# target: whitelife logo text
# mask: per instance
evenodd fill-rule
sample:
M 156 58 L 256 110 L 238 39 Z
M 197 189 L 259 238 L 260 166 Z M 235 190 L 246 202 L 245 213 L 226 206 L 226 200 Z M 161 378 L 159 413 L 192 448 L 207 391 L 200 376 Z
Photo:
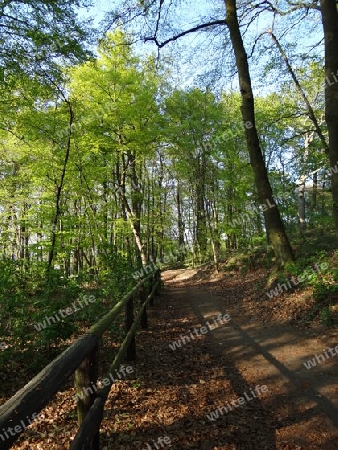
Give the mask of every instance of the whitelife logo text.
M 212 331 L 225 323 L 229 322 L 232 318 L 227 314 L 224 315 L 220 314 L 217 318 L 213 320 L 214 328 L 207 320 L 206 325 L 198 329 L 196 327 L 191 333 L 190 329 L 186 335 L 180 335 L 180 339 L 175 341 L 168 346 L 174 351 L 176 348 L 180 348 L 187 343 L 188 343 L 195 339 L 195 338 L 208 333 L 210 331 Z

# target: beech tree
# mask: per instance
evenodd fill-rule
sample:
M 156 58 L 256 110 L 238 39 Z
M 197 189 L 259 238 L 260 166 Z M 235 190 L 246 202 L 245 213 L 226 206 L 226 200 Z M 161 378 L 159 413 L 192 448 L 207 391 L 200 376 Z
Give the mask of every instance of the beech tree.
M 177 178 L 177 193 L 179 200 L 177 205 L 178 217 L 179 243 L 183 241 L 181 228 L 182 214 L 181 210 L 182 190 L 182 180 L 186 180 L 189 184 L 193 207 L 192 213 L 193 225 L 190 230 L 196 253 L 200 261 L 205 257 L 207 250 L 207 237 L 218 240 L 214 233 L 210 235 L 208 231 L 213 229 L 211 217 L 210 204 L 208 198 L 214 182 L 215 156 L 218 150 L 217 146 L 208 143 L 212 134 L 220 127 L 222 107 L 215 99 L 210 91 L 203 92 L 199 89 L 193 89 L 187 92 L 175 90 L 166 101 L 166 112 L 168 123 L 167 135 L 171 146 L 168 152 L 170 159 L 174 159 L 175 174 Z M 217 258 L 214 251 L 214 259 Z
M 263 206 L 266 202 L 272 203 L 273 207 L 264 209 L 265 226 L 276 256 L 276 261 L 279 266 L 283 266 L 287 262 L 293 261 L 294 257 L 277 205 L 274 200 L 273 195 L 266 168 L 259 142 L 259 138 L 255 123 L 255 109 L 247 56 L 244 46 L 237 14 L 237 6 L 235 0 L 225 0 L 226 15 L 226 19 L 213 20 L 200 24 L 161 41 L 159 39 L 157 34 L 161 25 L 161 12 L 162 2 L 157 10 L 155 31 L 153 35 L 146 37 L 146 41 L 152 41 L 160 48 L 189 34 L 202 30 L 211 29 L 216 26 L 228 27 L 232 46 L 235 56 L 239 80 L 240 90 L 242 97 L 242 106 L 241 111 L 247 142 L 247 146 L 250 157 L 250 162 L 253 170 L 259 201 Z M 152 5 L 141 6 L 141 11 L 147 15 Z
M 337 109 L 338 95 L 338 84 L 335 79 L 338 74 L 338 17 L 337 4 L 335 0 L 320 0 L 320 8 L 324 33 L 325 51 L 325 117 L 328 129 L 329 139 L 329 157 L 331 167 L 335 167 L 338 161 L 338 113 Z M 338 237 L 338 173 L 332 172 L 332 183 L 333 213 L 337 239 Z
M 262 205 L 268 202 L 275 207 L 270 207 L 263 211 L 265 219 L 265 225 L 275 253 L 278 265 L 282 266 L 287 262 L 293 261 L 293 253 L 276 203 L 275 203 L 265 164 L 260 146 L 258 133 L 256 128 L 254 100 L 252 89 L 247 56 L 240 31 L 237 15 L 236 0 L 225 0 L 227 22 L 236 60 L 242 101 L 241 111 L 244 124 L 250 124 L 244 128 L 246 136 L 251 165 L 253 169 L 259 200 Z
M 308 19 L 307 18 L 309 11 L 318 11 L 321 17 L 324 35 L 325 63 L 325 95 L 325 118 L 328 130 L 328 145 L 323 137 L 318 123 L 314 120 L 316 131 L 320 135 L 324 148 L 328 151 L 331 168 L 336 166 L 338 159 L 338 114 L 336 110 L 336 106 L 338 97 L 338 84 L 335 79 L 338 72 L 338 58 L 337 54 L 338 34 L 338 17 L 337 4 L 335 0 L 318 0 L 314 2 L 306 2 L 300 1 L 292 2 L 286 1 L 282 10 L 279 6 L 277 2 L 268 2 L 269 8 L 275 14 L 288 17 L 295 12 L 303 12 L 304 21 Z M 333 214 L 337 239 L 338 237 L 338 174 L 332 171 L 331 183 L 331 187 L 333 203 Z M 309 109 L 311 120 L 316 119 L 311 112 L 311 107 Z M 279 44 L 275 37 L 275 41 Z
M 46 80 L 61 74 L 58 68 L 57 59 L 74 63 L 80 59 L 86 59 L 88 52 L 84 45 L 89 36 L 86 24 L 80 21 L 77 16 L 77 9 L 91 4 L 86 0 L 73 0 L 69 1 L 63 0 L 22 0 L 6 0 L 1 2 L 0 9 L 0 67 L 3 80 L 8 80 L 11 74 L 18 74 L 23 72 L 31 76 L 36 75 Z
M 113 198 L 122 210 L 117 215 L 129 223 L 135 240 L 139 264 L 146 265 L 148 257 L 141 225 L 141 218 L 145 200 L 144 181 L 145 161 L 153 157 L 158 134 L 158 107 L 156 103 L 158 80 L 152 58 L 142 62 L 133 54 L 126 34 L 119 30 L 112 34 L 108 34 L 99 47 L 99 58 L 94 62 L 79 67 L 73 71 L 72 98 L 78 105 L 78 123 L 85 122 L 90 135 L 83 137 L 80 129 L 77 135 L 79 147 L 91 152 L 91 159 L 96 153 L 101 160 L 104 168 L 104 178 L 97 177 L 105 196 L 105 225 L 103 236 L 105 241 L 111 241 L 108 209 Z M 95 103 L 98 111 L 98 116 L 93 115 L 92 108 Z

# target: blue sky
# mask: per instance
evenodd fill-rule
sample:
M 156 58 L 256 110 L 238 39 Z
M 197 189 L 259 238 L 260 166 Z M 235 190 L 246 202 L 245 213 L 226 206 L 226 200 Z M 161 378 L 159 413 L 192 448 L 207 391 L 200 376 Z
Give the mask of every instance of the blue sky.
M 168 46 L 161 50 L 161 55 L 173 58 L 173 75 L 178 88 L 200 83 L 202 85 L 218 78 L 217 89 L 232 90 L 238 90 L 237 74 L 231 56 L 231 45 L 226 39 L 227 32 L 220 29 L 219 36 L 213 36 L 209 33 L 191 34 Z M 322 30 L 321 29 L 319 12 L 309 14 L 305 20 L 299 21 L 297 25 L 292 27 L 292 21 L 286 17 L 276 20 L 274 31 L 281 40 L 295 68 L 301 67 L 303 59 L 295 56 L 301 53 L 306 54 L 312 46 L 321 39 Z M 271 44 L 271 37 L 265 36 L 259 40 L 254 60 L 250 60 L 250 67 L 255 93 L 260 94 L 272 92 L 284 80 L 289 78 L 282 61 L 275 49 L 274 53 L 280 68 L 264 76 L 264 67 L 270 62 L 271 56 L 267 49 Z M 180 7 L 173 10 L 174 22 L 180 30 L 186 29 L 208 20 L 218 18 L 223 18 L 225 13 L 223 0 L 216 2 L 211 0 L 203 1 L 186 0 L 180 3 Z M 273 18 L 271 14 L 262 14 L 251 25 L 249 30 L 244 37 L 247 52 L 250 54 L 254 42 L 258 36 L 272 26 Z M 122 2 L 118 0 L 94 0 L 94 5 L 88 13 L 95 19 L 96 26 L 103 20 L 105 13 L 118 7 Z M 139 53 L 157 52 L 156 45 L 144 44 L 137 45 Z M 318 47 L 317 53 L 321 54 L 324 50 Z M 205 76 L 209 71 L 209 77 Z

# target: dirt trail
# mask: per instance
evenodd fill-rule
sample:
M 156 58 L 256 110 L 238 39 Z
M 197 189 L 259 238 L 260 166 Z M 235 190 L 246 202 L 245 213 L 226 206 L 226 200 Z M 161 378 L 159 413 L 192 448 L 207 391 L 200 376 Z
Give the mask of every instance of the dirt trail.
M 202 326 L 213 317 L 228 313 L 231 317 L 231 321 L 205 334 L 209 354 L 213 353 L 223 371 L 224 380 L 231 380 L 231 399 L 242 397 L 244 392 L 248 393 L 258 385 L 266 385 L 268 390 L 257 399 L 248 401 L 228 412 L 219 413 L 219 418 L 213 423 L 222 422 L 224 426 L 231 414 L 240 414 L 242 423 L 249 407 L 252 413 L 252 417 L 246 417 L 247 424 L 243 425 L 241 442 L 235 448 L 270 449 L 278 448 L 311 449 L 338 449 L 338 421 L 337 356 L 333 356 L 337 342 L 329 342 L 324 346 L 320 336 L 305 334 L 303 330 L 289 324 L 263 324 L 253 316 L 249 318 L 236 306 L 227 301 L 227 295 L 216 296 L 200 287 L 194 287 L 189 279 L 196 273 L 192 271 L 168 271 L 164 275 L 167 287 L 167 293 L 174 308 L 179 307 L 180 299 L 184 298 L 186 304 L 193 312 Z M 224 392 L 224 398 L 214 399 L 215 410 L 218 406 L 226 405 L 229 392 Z M 307 370 L 305 363 L 317 355 L 324 355 L 314 360 L 315 366 Z M 188 345 L 199 345 L 194 338 Z M 327 350 L 331 344 L 332 354 Z M 217 448 L 232 448 L 226 446 Z

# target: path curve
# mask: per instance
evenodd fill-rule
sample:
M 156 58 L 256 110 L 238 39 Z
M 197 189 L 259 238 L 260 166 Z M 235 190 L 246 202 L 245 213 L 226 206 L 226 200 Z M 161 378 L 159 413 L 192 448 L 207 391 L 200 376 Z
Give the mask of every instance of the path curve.
M 216 296 L 200 287 L 192 286 L 191 279 L 197 271 L 167 271 L 164 275 L 167 287 L 167 293 L 173 304 L 178 304 L 182 294 L 201 325 L 220 314 L 230 314 L 231 321 L 207 333 L 205 338 L 216 358 L 224 364 L 224 378 L 231 380 L 232 389 L 236 392 L 235 398 L 242 397 L 256 386 L 266 385 L 269 391 L 258 399 L 250 401 L 250 409 L 255 405 L 255 411 L 250 421 L 249 428 L 256 428 L 263 440 L 252 442 L 252 448 L 279 448 L 296 448 L 313 449 L 318 448 L 331 450 L 338 448 L 338 418 L 337 359 L 323 345 L 320 338 L 304 335 L 304 331 L 287 324 L 278 324 L 264 325 L 253 317 L 241 317 L 236 306 L 228 307 L 226 296 Z M 316 364 L 308 370 L 304 364 L 310 360 Z M 223 409 L 219 408 L 220 421 L 230 412 L 222 413 Z M 237 412 L 244 411 L 249 405 L 237 406 Z M 247 439 L 243 435 L 243 442 Z

